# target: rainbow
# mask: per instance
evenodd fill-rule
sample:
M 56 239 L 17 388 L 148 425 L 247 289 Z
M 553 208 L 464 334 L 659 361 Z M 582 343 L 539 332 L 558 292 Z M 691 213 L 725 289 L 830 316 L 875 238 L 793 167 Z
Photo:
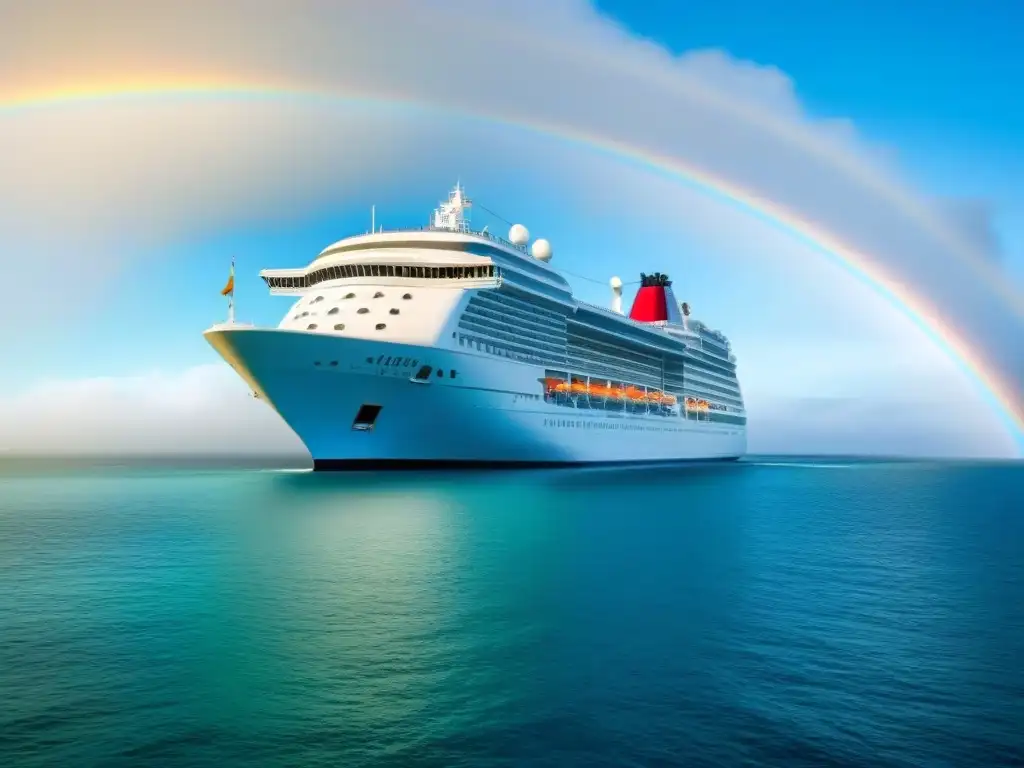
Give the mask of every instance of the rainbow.
M 445 110 L 451 114 L 512 126 L 538 134 L 579 143 L 667 175 L 750 214 L 817 251 L 859 281 L 876 291 L 915 325 L 977 384 L 985 401 L 996 411 L 1019 451 L 1024 456 L 1024 406 L 1017 402 L 1012 386 L 1003 380 L 953 327 L 941 319 L 936 307 L 888 274 L 876 259 L 843 243 L 824 228 L 775 203 L 682 160 L 608 138 L 559 125 L 455 110 Z M 422 108 L 437 108 L 427 102 L 403 97 L 372 97 L 354 90 L 344 92 L 279 84 L 201 78 L 189 81 L 148 79 L 104 85 L 45 88 L 19 93 L 0 94 L 0 115 L 36 108 L 148 97 L 309 97 L 386 105 L 402 104 Z M 1009 298 L 1005 290 L 997 291 Z

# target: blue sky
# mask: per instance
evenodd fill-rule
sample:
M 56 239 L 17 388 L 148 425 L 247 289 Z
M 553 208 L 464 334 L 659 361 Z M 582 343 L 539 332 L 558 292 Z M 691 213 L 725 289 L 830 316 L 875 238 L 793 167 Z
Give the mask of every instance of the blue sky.
M 1024 4 L 1013 0 L 950 0 L 938 3 L 921 0 L 863 0 L 822 3 L 815 0 L 724 0 L 714 3 L 613 0 L 599 0 L 598 7 L 635 31 L 679 53 L 696 48 L 723 48 L 736 56 L 780 68 L 794 79 L 800 97 L 811 110 L 822 115 L 848 115 L 869 138 L 897 150 L 902 161 L 935 192 L 996 198 L 996 217 L 1014 273 L 1024 279 L 1024 131 L 1024 98 L 1020 97 L 1024 73 Z
M 697 101 L 675 103 L 661 92 L 679 73 L 643 46 L 647 39 L 679 58 L 681 68 L 741 109 L 751 103 L 792 132 L 825 137 L 835 151 L 892 176 L 925 202 L 936 196 L 981 201 L 1000 241 L 1005 273 L 1024 283 L 1024 104 L 1011 90 L 1024 80 L 1024 5 L 1008 2 L 893 3 L 727 2 L 713 4 L 600 1 L 596 7 L 625 28 L 616 36 L 584 3 L 496 4 L 493 19 L 476 19 L 487 58 L 473 57 L 473 40 L 455 31 L 456 54 L 480 65 L 462 73 L 454 111 L 417 79 L 452 51 L 443 31 L 423 36 L 412 5 L 391 24 L 387 45 L 366 40 L 366 60 L 384 50 L 382 62 L 352 69 L 355 82 L 375 78 L 374 92 L 426 94 L 436 108 L 369 106 L 341 99 L 310 102 L 159 97 L 0 116 L 27 184 L 40 188 L 39 201 L 9 191 L 8 251 L 76 255 L 56 270 L 68 277 L 66 316 L 37 323 L 3 342 L 5 355 L 20 362 L 0 376 L 0 394 L 13 402 L 37 381 L 177 372 L 218 362 L 201 338 L 202 328 L 225 314 L 219 293 L 231 254 L 237 254 L 239 318 L 274 324 L 289 301 L 269 298 L 256 273 L 263 267 L 300 266 L 330 242 L 367 227 L 371 202 L 385 225 L 420 224 L 459 175 L 479 201 L 554 242 L 556 265 L 604 283 L 614 273 L 631 282 L 640 271 L 667 270 L 701 317 L 730 335 L 740 355 L 748 398 L 788 420 L 801 399 L 832 398 L 863 404 L 843 426 L 846 444 L 885 452 L 887 436 L 857 442 L 857 420 L 921 408 L 902 428 L 923 447 L 938 440 L 1006 452 L 999 421 L 953 364 L 890 305 L 828 258 L 773 227 L 664 175 L 584 145 L 457 113 L 506 114 L 521 122 L 560 122 L 697 163 L 830 226 L 840 239 L 873 253 L 895 242 L 924 256 L 882 255 L 943 306 L 963 284 L 965 309 L 989 304 L 984 291 L 952 274 L 946 286 L 931 280 L 930 244 L 905 231 L 890 205 L 848 183 L 806 152 L 804 139 L 773 145 L 755 119 L 744 127 Z M 285 7 L 265 27 L 225 0 L 223 18 L 197 20 L 169 9 L 156 28 L 146 14 L 124 14 L 86 38 L 96 53 L 66 62 L 71 77 L 88 84 L 88 66 L 110 55 L 140 58 L 126 70 L 186 68 L 198 57 L 185 42 L 233 19 L 247 28 L 238 43 L 212 45 L 226 70 L 288 73 L 292 81 L 320 80 L 353 65 L 302 58 L 321 45 L 300 35 L 353 35 L 331 49 L 345 52 L 379 31 L 391 5 L 328 11 L 339 15 L 292 31 L 296 50 L 278 62 L 269 58 L 291 20 Z M 60 70 L 61 45 L 56 31 L 49 49 L 28 47 L 12 54 L 18 72 Z M 998 318 L 968 329 L 1004 354 L 1015 330 Z M 949 424 L 941 401 L 967 394 L 976 408 Z M 605 304 L 605 286 L 573 280 L 581 298 Z M 77 11 L 62 0 L 48 0 L 47 19 L 72 19 Z M 85 237 L 60 241 L 53 220 L 79 225 Z M 935 273 L 962 268 L 935 251 Z M 830 448 L 824 429 L 804 446 Z M 8 305 L 13 317 L 23 318 L 30 303 Z M 839 136 L 820 119 L 843 120 Z M 410 49 L 400 40 L 439 39 Z M 477 222 L 505 228 L 477 211 Z
M 950 0 L 941 4 L 919 0 L 864 0 L 824 3 L 813 0 L 724 0 L 714 3 L 601 0 L 596 5 L 639 34 L 653 38 L 676 53 L 695 48 L 723 48 L 738 57 L 776 66 L 794 77 L 801 96 L 814 112 L 853 116 L 859 125 L 887 142 L 925 135 L 972 151 L 983 143 L 1019 155 L 1024 126 L 1024 105 L 1011 89 L 1024 78 L 1024 5 L 1012 0 Z

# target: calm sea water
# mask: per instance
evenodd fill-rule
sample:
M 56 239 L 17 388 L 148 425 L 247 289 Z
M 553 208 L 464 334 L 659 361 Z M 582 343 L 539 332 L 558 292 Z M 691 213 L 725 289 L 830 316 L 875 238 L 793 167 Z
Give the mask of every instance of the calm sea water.
M 251 470 L 64 469 L 0 471 L 0 760 L 1 765 L 624 766 L 716 765 L 987 766 L 1024 764 L 1024 465 L 765 460 L 730 466 L 499 474 L 331 475 Z

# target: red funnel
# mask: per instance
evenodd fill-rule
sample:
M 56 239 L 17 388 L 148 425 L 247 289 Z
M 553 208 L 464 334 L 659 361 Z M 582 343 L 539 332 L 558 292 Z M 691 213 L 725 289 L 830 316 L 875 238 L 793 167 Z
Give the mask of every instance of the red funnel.
M 648 275 L 641 273 L 641 286 L 635 298 L 630 311 L 630 318 L 640 322 L 665 322 L 669 321 L 670 303 L 667 289 L 672 285 L 667 275 L 659 273 Z

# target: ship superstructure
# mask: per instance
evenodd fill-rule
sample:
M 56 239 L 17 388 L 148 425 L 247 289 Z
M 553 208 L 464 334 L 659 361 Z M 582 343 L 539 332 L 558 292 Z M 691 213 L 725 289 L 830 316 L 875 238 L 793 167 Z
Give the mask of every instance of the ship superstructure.
M 530 466 L 593 463 L 736 459 L 746 451 L 746 417 L 734 360 L 727 337 L 690 318 L 689 305 L 678 303 L 666 274 L 643 274 L 628 317 L 621 312 L 622 280 L 612 278 L 612 307 L 606 308 L 578 301 L 564 277 L 551 265 L 552 247 L 545 239 L 531 242 L 526 228 L 514 224 L 507 239 L 472 229 L 467 215 L 472 204 L 458 184 L 423 229 L 375 230 L 331 244 L 304 268 L 264 270 L 261 275 L 272 293 L 296 298 L 276 329 L 220 324 L 206 331 L 207 339 L 262 400 L 275 409 L 311 451 L 316 469 L 457 465 Z

